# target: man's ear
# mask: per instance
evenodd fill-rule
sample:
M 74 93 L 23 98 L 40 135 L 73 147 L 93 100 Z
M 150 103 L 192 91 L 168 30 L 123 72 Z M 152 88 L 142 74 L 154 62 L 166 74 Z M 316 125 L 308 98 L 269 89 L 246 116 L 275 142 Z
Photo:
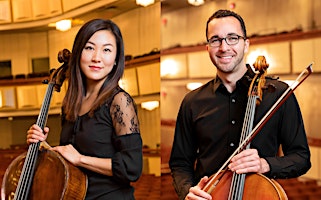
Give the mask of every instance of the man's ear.
M 249 47 L 250 43 L 249 39 L 247 39 L 244 41 L 245 43 L 244 53 L 247 53 L 249 51 Z

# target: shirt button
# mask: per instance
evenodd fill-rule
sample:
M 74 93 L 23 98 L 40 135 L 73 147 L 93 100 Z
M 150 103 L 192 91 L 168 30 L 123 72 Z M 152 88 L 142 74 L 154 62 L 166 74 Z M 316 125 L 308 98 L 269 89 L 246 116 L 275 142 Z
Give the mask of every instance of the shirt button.
M 233 120 L 230 122 L 234 125 L 235 124 L 235 120 Z
M 237 101 L 234 99 L 231 100 L 233 104 L 234 103 Z
M 234 145 L 234 143 L 230 143 L 230 146 L 233 147 Z

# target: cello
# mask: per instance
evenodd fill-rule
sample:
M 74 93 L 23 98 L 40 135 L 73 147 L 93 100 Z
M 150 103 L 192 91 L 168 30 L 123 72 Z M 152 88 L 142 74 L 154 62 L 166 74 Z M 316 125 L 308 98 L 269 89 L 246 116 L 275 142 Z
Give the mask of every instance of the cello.
M 27 152 L 20 155 L 11 162 L 6 171 L 3 180 L 1 190 L 1 200 L 24 200 L 28 199 L 33 200 L 48 199 L 53 200 L 64 199 L 84 199 L 87 188 L 87 177 L 80 169 L 74 166 L 63 158 L 59 153 L 49 150 L 50 146 L 43 142 L 39 142 L 30 144 Z M 58 61 L 63 64 L 57 69 L 51 71 L 50 80 L 43 81 L 48 84 L 46 92 L 36 124 L 44 130 L 48 116 L 49 108 L 53 90 L 60 92 L 60 89 L 66 77 L 66 72 L 68 69 L 68 63 L 71 52 L 67 48 L 58 53 Z
M 258 72 L 252 80 L 248 94 L 248 100 L 239 146 L 223 165 L 216 174 L 210 176 L 203 190 L 210 194 L 213 199 L 218 199 L 239 200 L 244 199 L 248 200 L 251 199 L 274 200 L 288 200 L 287 196 L 280 184 L 276 181 L 268 178 L 262 174 L 255 173 L 243 174 L 237 174 L 226 169 L 228 164 L 235 155 L 245 149 L 249 148 L 250 143 L 266 123 L 279 108 L 293 92 L 312 72 L 312 63 L 300 74 L 296 80 L 280 97 L 276 102 L 252 130 L 255 108 L 262 100 L 262 89 L 274 90 L 272 85 L 265 86 L 265 80 L 266 70 L 268 67 L 264 56 L 259 56 L 253 66 Z

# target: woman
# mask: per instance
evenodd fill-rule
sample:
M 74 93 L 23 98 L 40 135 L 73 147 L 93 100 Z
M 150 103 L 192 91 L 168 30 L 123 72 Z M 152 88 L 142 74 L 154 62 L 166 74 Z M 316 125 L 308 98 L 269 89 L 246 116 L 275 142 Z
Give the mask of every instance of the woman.
M 88 187 L 86 195 L 86 199 L 134 199 L 134 189 L 130 186 L 130 182 L 136 181 L 140 176 L 142 171 L 142 142 L 139 129 L 139 125 L 135 103 L 128 93 L 127 93 L 119 87 L 118 82 L 123 74 L 124 68 L 124 51 L 122 35 L 116 24 L 109 20 L 96 19 L 88 22 L 80 29 L 75 39 L 69 64 L 68 87 L 63 103 L 62 110 L 62 129 L 60 139 L 60 145 L 51 149 L 58 152 L 67 160 L 76 166 L 80 167 L 86 174 L 88 178 Z M 46 140 L 49 130 L 48 126 L 42 131 L 37 125 L 33 125 L 27 132 L 27 144 Z

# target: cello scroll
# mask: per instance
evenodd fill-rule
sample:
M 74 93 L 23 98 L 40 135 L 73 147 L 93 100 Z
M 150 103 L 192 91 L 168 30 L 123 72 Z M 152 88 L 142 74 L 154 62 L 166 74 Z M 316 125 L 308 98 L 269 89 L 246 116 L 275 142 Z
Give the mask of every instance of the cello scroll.
M 80 169 L 74 166 L 63 158 L 59 153 L 44 148 L 40 148 L 40 142 L 30 144 L 27 152 L 14 159 L 7 169 L 4 176 L 1 189 L 1 200 L 7 200 L 12 199 L 17 200 L 28 199 L 32 200 L 45 199 L 84 199 L 87 188 L 87 177 Z M 50 80 L 45 81 L 48 85 L 46 92 L 36 124 L 41 128 L 44 129 L 47 120 L 49 108 L 53 90 L 60 91 L 60 88 L 66 76 L 66 72 L 68 68 L 68 61 L 71 53 L 65 48 L 63 51 L 59 52 L 58 57 L 59 62 L 63 62 L 62 66 L 57 69 L 51 71 Z
M 232 175 L 230 174 L 233 172 L 226 170 L 226 169 L 231 160 L 235 155 L 246 147 L 254 138 L 262 128 L 267 122 L 281 106 L 290 96 L 294 91 L 312 72 L 312 64 L 310 64 L 297 78 L 294 83 L 294 84 L 289 87 L 277 100 L 271 107 L 263 117 L 252 130 L 239 146 L 231 155 L 218 171 L 218 172 L 211 176 L 208 181 L 204 187 L 204 191 L 208 192 L 213 197 L 221 198 L 223 196 L 214 196 L 219 194 L 219 190 L 223 191 L 224 195 L 228 193 L 230 183 Z M 269 186 L 274 185 L 270 191 L 276 191 L 275 195 L 277 199 L 288 199 L 283 189 L 279 185 L 276 181 L 266 178 L 266 183 L 270 182 Z M 249 174 L 246 178 L 253 178 L 257 179 L 264 176 L 260 174 Z M 248 197 L 252 199 L 263 199 L 263 197 L 259 196 L 261 198 L 256 198 L 253 193 L 244 192 L 244 199 L 247 194 L 251 194 Z M 249 186 L 250 190 L 259 191 L 252 188 L 257 186 L 257 184 Z M 227 189 L 223 188 L 225 187 L 224 183 L 228 185 Z M 245 192 L 247 185 L 245 181 Z M 265 191 L 259 193 L 262 195 Z M 220 183 L 224 185 L 220 187 Z M 269 196 L 267 199 L 271 199 Z
M 253 65 L 254 69 L 258 72 L 251 83 L 248 93 L 248 97 L 249 96 L 253 95 L 253 91 L 255 91 L 257 97 L 259 97 L 256 100 L 256 105 L 258 105 L 260 104 L 262 100 L 262 95 L 263 93 L 262 88 L 263 90 L 266 86 L 265 85 L 266 82 L 265 77 L 267 73 L 267 69 L 269 66 L 269 64 L 267 62 L 265 57 L 263 56 L 258 56 L 254 64 Z M 257 89 L 255 90 L 253 88 L 254 85 L 256 85 Z
M 57 70 L 53 69 L 51 73 L 49 82 L 53 82 L 55 91 L 60 92 L 60 89 L 63 83 L 66 78 L 66 73 L 68 69 L 68 64 L 71 54 L 71 53 L 68 49 L 64 49 L 60 51 L 59 50 L 57 58 L 59 62 L 59 63 L 63 63 Z

